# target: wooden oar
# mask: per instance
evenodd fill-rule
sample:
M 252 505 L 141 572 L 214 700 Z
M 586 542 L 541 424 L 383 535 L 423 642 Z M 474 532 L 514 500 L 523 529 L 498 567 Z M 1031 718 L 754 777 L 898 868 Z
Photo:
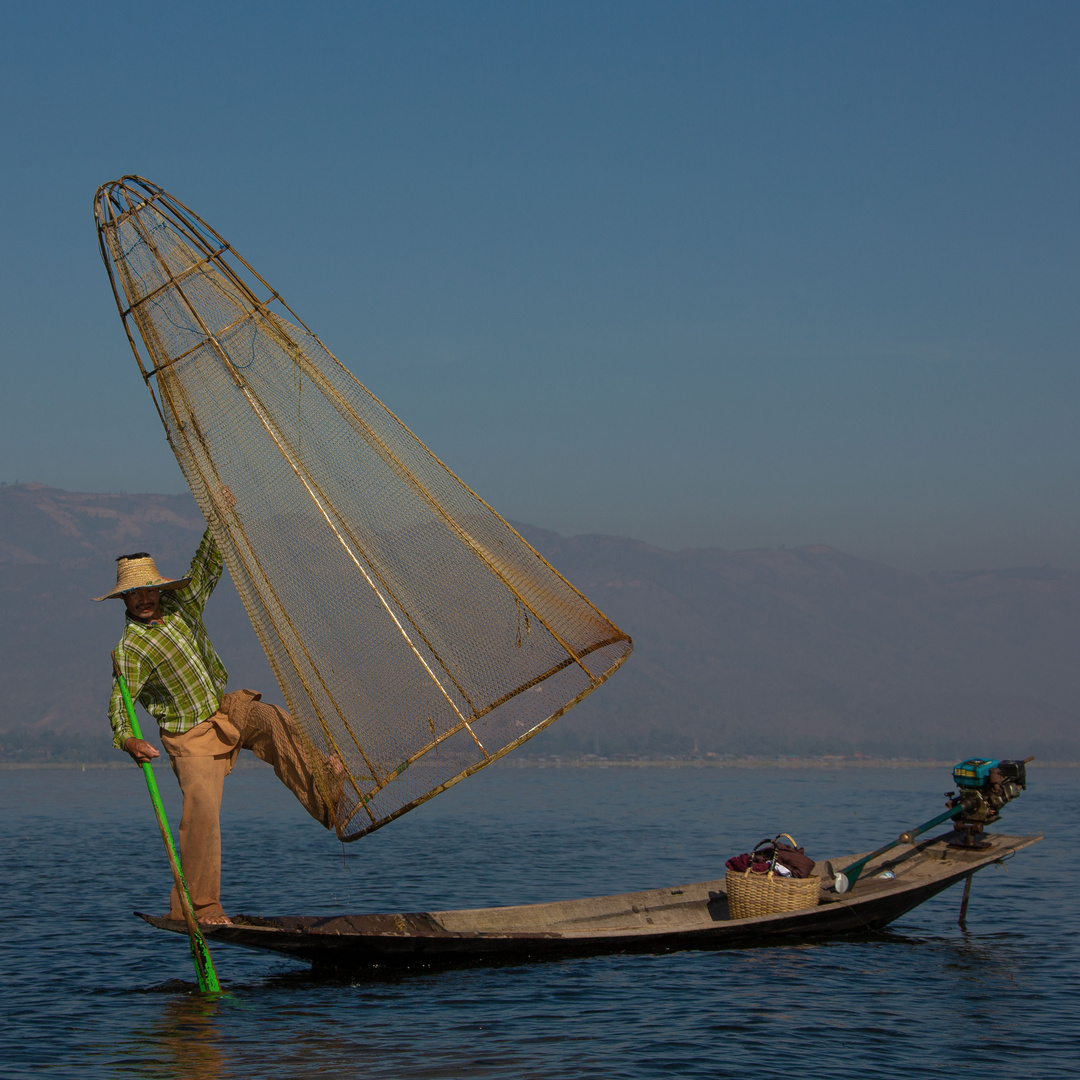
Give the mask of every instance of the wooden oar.
M 207 944 L 195 918 L 191 902 L 151 765 L 148 761 L 141 766 L 143 771 L 162 837 L 168 854 L 174 880 L 180 899 L 184 918 L 189 934 L 191 952 L 197 975 L 200 992 L 211 994 L 221 993 L 221 989 Z M 142 736 L 128 687 L 117 663 L 114 651 L 112 657 L 114 670 L 134 737 L 141 740 Z
M 845 893 L 854 886 L 865 866 L 876 858 L 903 843 L 912 843 L 915 837 L 947 820 L 955 817 L 963 812 L 963 806 L 958 806 L 911 830 L 902 834 L 896 839 L 833 875 L 836 892 Z

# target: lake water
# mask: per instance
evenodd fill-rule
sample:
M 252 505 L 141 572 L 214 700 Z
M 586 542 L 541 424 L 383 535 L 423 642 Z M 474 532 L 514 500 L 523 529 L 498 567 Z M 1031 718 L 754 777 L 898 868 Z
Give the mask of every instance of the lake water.
M 1030 790 L 1006 809 L 1000 831 L 1045 834 L 1046 840 L 975 876 L 967 933 L 956 927 L 960 888 L 948 890 L 879 935 L 781 947 L 625 956 L 317 979 L 300 963 L 218 945 L 215 965 L 232 996 L 209 1002 L 192 993 L 193 974 L 185 937 L 158 932 L 130 915 L 134 909 L 164 913 L 170 876 L 142 778 L 137 769 L 0 771 L 0 995 L 0 1076 L 167 1078 L 536 1078 L 785 1077 L 795 1075 L 1076 1077 L 1080 1072 L 1080 902 L 1080 770 L 1043 768 L 1029 766 Z M 496 765 L 381 831 L 344 848 L 309 820 L 266 768 L 237 769 L 227 782 L 223 818 L 226 909 L 253 914 L 420 910 L 558 899 L 692 882 L 722 875 L 723 859 L 778 831 L 789 831 L 817 858 L 873 848 L 942 810 L 948 769 L 517 768 Z M 178 798 L 170 773 L 158 772 L 175 820 Z

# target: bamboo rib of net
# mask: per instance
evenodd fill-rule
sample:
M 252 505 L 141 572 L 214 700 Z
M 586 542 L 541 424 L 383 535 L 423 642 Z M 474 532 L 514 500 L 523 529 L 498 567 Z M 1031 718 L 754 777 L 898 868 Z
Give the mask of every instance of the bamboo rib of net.
M 94 199 L 99 242 L 128 339 L 185 477 L 217 538 L 229 570 L 315 763 L 336 755 L 347 771 L 335 821 L 339 836 L 350 841 L 379 827 L 504 754 L 555 720 L 609 677 L 629 655 L 633 643 L 448 469 L 332 355 L 255 271 L 209 226 L 161 188 L 136 176 L 100 187 Z M 234 507 L 221 494 L 226 487 L 237 498 Z

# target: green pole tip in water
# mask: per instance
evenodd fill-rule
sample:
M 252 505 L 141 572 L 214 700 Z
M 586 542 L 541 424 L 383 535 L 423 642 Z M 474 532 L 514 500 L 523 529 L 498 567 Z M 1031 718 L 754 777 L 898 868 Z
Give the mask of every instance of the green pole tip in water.
M 191 953 L 197 976 L 200 993 L 217 995 L 222 992 L 208 946 L 195 918 L 191 901 L 151 765 L 147 762 L 141 766 L 168 856 L 175 884 L 180 897 L 185 921 L 188 930 Z M 112 655 L 114 673 L 120 689 L 125 708 L 134 737 L 141 741 L 142 735 L 128 687 L 117 663 L 114 651 Z

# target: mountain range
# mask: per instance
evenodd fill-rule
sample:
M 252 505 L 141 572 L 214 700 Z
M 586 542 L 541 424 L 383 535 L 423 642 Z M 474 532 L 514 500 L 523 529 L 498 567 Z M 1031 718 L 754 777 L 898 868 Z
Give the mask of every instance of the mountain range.
M 1080 663 L 1080 575 L 1043 566 L 926 574 L 901 571 L 823 546 L 733 551 L 719 549 L 665 550 L 627 538 L 596 535 L 568 537 L 520 523 L 521 535 L 635 640 L 635 653 L 611 681 L 519 752 L 528 753 L 783 755 L 844 755 L 954 759 L 973 755 L 1080 760 Z M 109 653 L 122 629 L 120 605 L 89 602 L 113 586 L 117 554 L 150 550 L 164 573 L 182 574 L 205 526 L 190 495 L 73 493 L 32 483 L 0 487 L 0 760 L 94 760 L 114 757 L 105 713 L 110 681 Z M 224 581 L 207 608 L 206 624 L 232 675 L 230 686 L 254 686 L 279 701 L 279 692 L 235 591 Z

